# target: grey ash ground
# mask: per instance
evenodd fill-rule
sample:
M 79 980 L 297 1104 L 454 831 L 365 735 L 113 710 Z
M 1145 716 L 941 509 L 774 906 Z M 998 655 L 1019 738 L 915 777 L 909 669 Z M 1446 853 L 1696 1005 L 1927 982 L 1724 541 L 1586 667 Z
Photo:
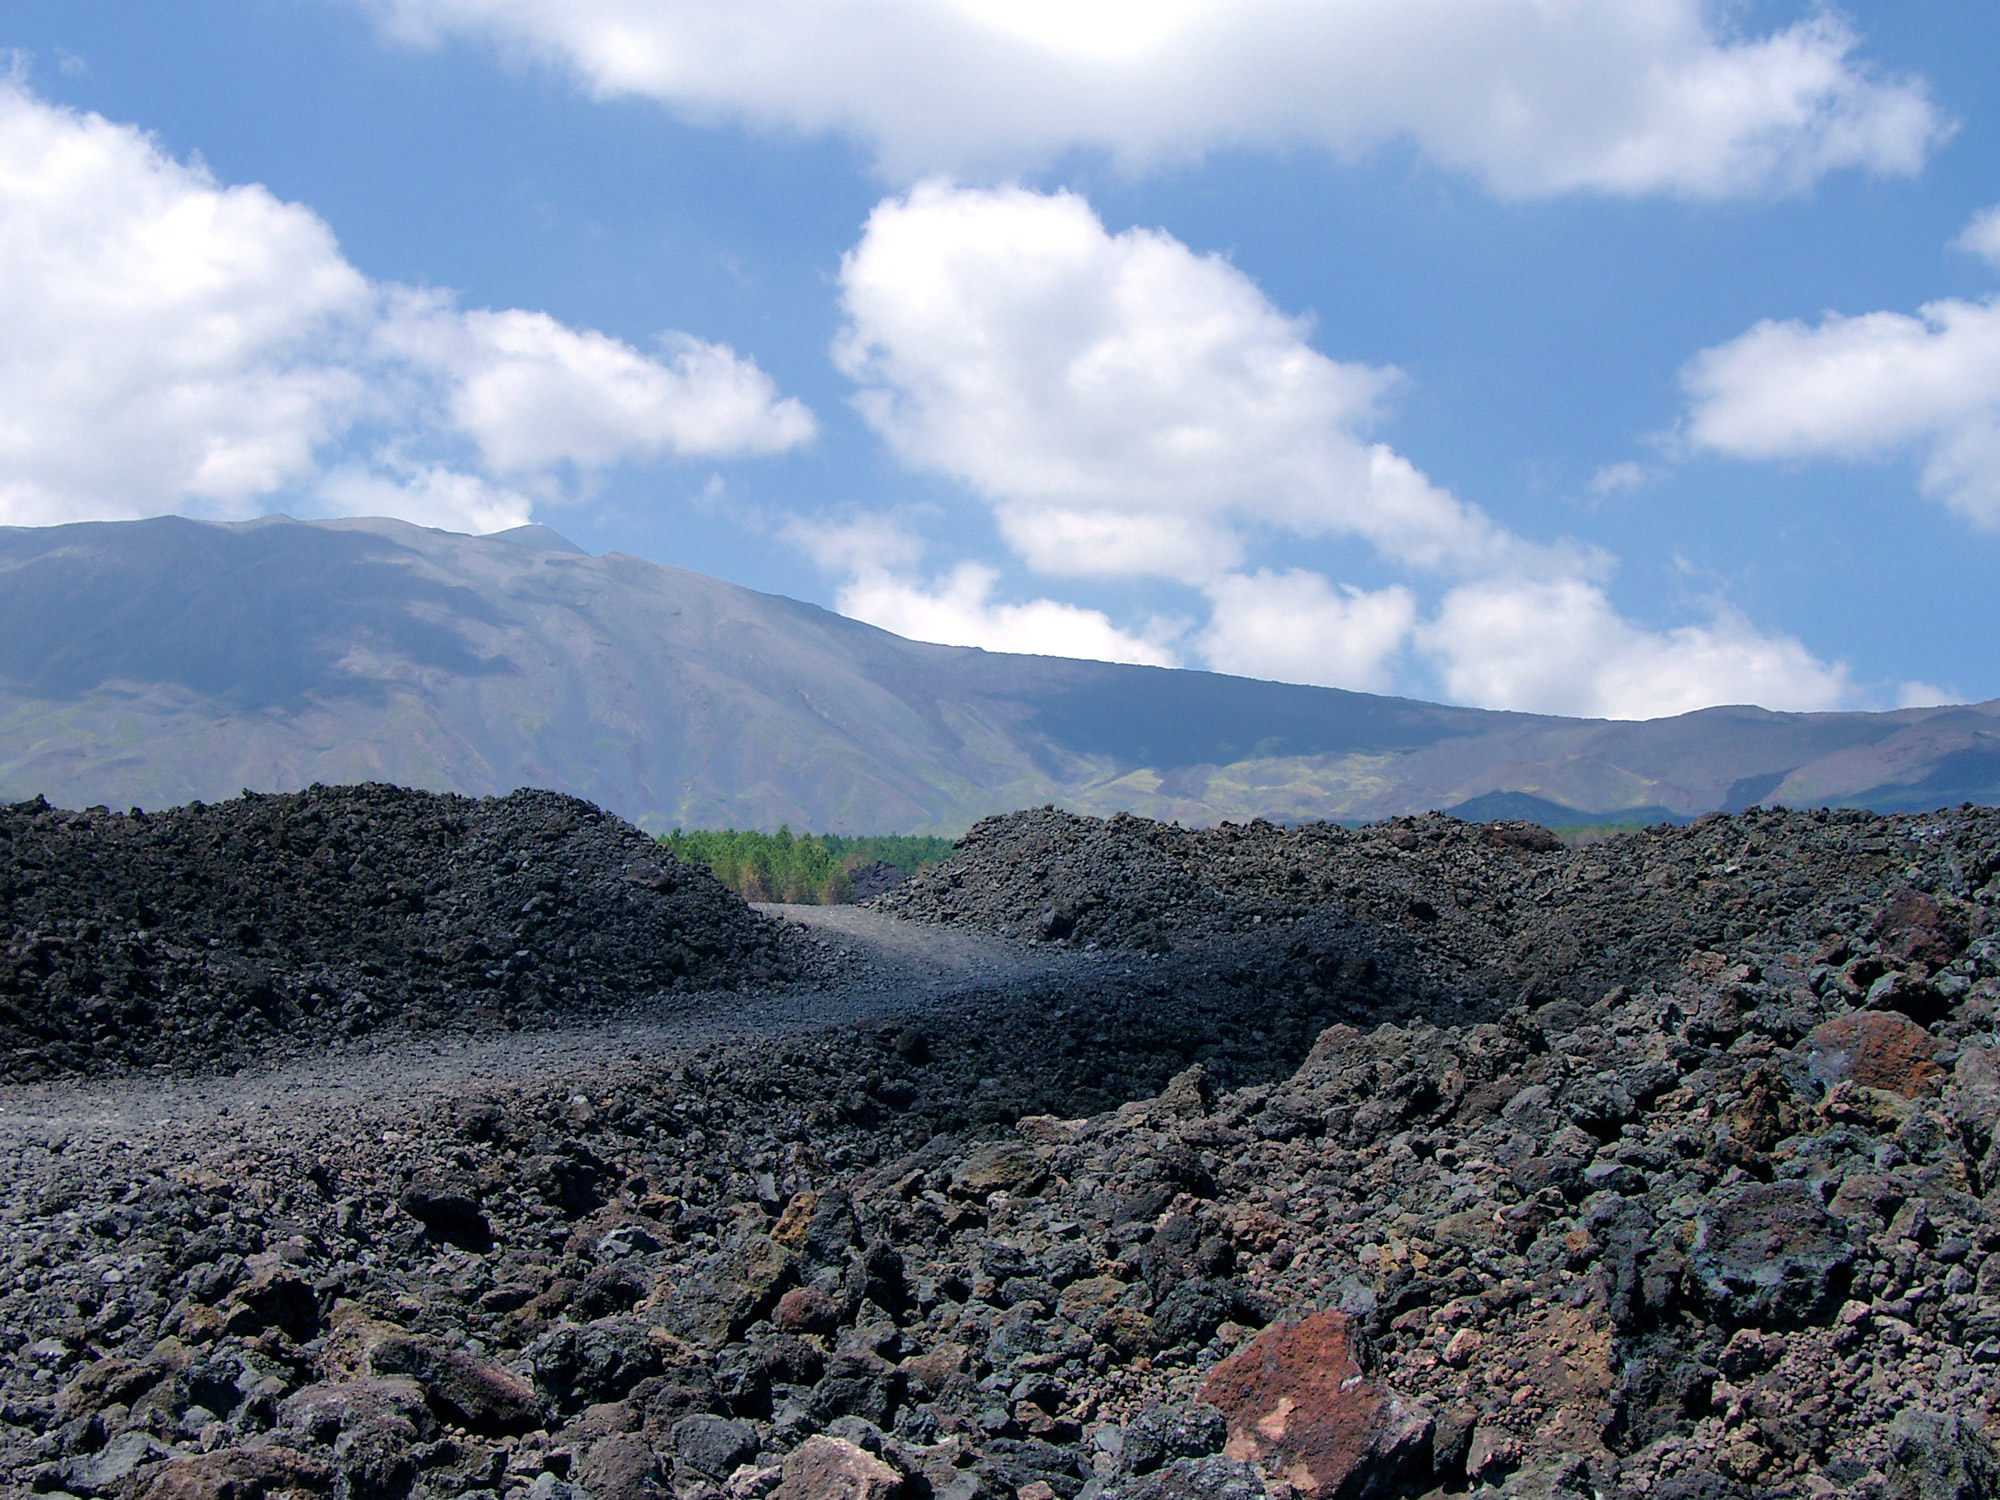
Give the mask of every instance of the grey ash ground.
M 894 1497 L 1536 1496 L 1969 1500 L 2000 1492 L 1989 1426 L 2000 1391 L 1999 813 L 1969 808 L 1922 818 L 1759 811 L 1567 850 L 1535 828 L 1410 818 L 1368 830 L 1176 827 L 1033 812 L 980 824 L 953 859 L 865 910 L 751 912 L 580 803 L 529 797 L 481 804 L 366 788 L 257 799 L 147 821 L 19 807 L 2 814 L 14 1083 L 0 1092 L 8 1193 L 0 1215 L 0 1477 L 20 1491 L 112 1497 Z

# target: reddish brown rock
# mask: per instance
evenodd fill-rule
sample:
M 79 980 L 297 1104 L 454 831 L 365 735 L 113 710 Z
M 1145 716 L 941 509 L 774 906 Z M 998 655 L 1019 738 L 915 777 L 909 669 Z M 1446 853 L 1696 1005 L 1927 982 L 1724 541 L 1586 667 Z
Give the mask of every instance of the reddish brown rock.
M 1005 1192 L 1017 1196 L 1030 1195 L 1047 1177 L 1046 1169 L 1032 1147 L 1020 1142 L 1001 1142 L 972 1151 L 952 1176 L 951 1191 L 956 1196 L 983 1202 L 996 1192 Z
M 319 1307 L 311 1282 L 298 1268 L 273 1255 L 262 1255 L 250 1258 L 251 1276 L 232 1293 L 232 1306 L 224 1312 L 229 1332 L 252 1335 L 264 1327 L 278 1327 L 298 1342 L 309 1339 L 320 1327 Z
M 1911 963 L 1921 964 L 1933 973 L 1953 961 L 1967 947 L 1978 926 L 1978 910 L 1947 898 L 1943 901 L 1923 892 L 1907 891 L 1892 897 L 1875 923 L 1875 933 L 1887 953 Z
M 957 1344 L 944 1343 L 924 1353 L 904 1358 L 899 1367 L 906 1381 L 915 1391 L 934 1397 L 945 1392 L 966 1368 L 967 1351 Z
M 1388 1491 L 1425 1457 L 1434 1424 L 1429 1414 L 1366 1376 L 1357 1332 L 1346 1314 L 1327 1310 L 1298 1323 L 1273 1325 L 1211 1372 L 1201 1397 L 1222 1411 L 1230 1428 L 1226 1456 L 1259 1463 L 1303 1494 L 1323 1500 L 1361 1500 Z
M 778 1300 L 770 1319 L 781 1332 L 799 1334 L 823 1334 L 831 1331 L 839 1324 L 842 1308 L 841 1303 L 829 1294 L 815 1287 L 799 1287 L 787 1292 Z
M 800 1192 L 793 1195 L 786 1205 L 770 1235 L 775 1242 L 789 1250 L 796 1250 L 803 1244 L 819 1203 L 818 1194 L 810 1192 Z
M 141 1500 L 297 1500 L 326 1494 L 333 1476 L 325 1466 L 293 1450 L 275 1446 L 260 1448 L 232 1448 L 169 1463 L 155 1473 L 140 1492 Z
M 385 1338 L 370 1350 L 367 1362 L 377 1376 L 408 1376 L 417 1382 L 442 1416 L 475 1432 L 496 1435 L 529 1431 L 541 1423 L 540 1408 L 532 1386 L 519 1375 L 457 1349 L 444 1348 L 420 1338 Z
M 1855 1012 L 1824 1023 L 1810 1032 L 1805 1045 L 1813 1077 L 1828 1089 L 1846 1081 L 1913 1099 L 1935 1091 L 1944 1074 L 1933 1060 L 1937 1045 L 1929 1033 L 1901 1015 L 1885 1012 Z
M 847 1441 L 822 1435 L 809 1439 L 784 1460 L 781 1481 L 770 1500 L 898 1500 L 904 1489 L 902 1476 L 886 1463 Z
M 648 1500 L 669 1495 L 669 1487 L 659 1459 L 642 1436 L 632 1433 L 610 1435 L 593 1443 L 574 1473 L 574 1480 L 596 1500 Z

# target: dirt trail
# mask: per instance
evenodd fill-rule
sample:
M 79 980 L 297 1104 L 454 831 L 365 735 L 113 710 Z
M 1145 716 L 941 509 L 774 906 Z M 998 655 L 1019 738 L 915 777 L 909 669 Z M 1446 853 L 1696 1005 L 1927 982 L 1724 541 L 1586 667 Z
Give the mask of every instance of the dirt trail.
M 73 1079 L 0 1087 L 0 1146 L 67 1140 L 79 1144 L 122 1140 L 134 1146 L 170 1135 L 202 1137 L 233 1133 L 250 1117 L 269 1128 L 293 1117 L 304 1129 L 326 1112 L 402 1115 L 424 1102 L 474 1089 L 585 1075 L 614 1063 L 837 1026 L 862 1025 L 920 1013 L 942 1004 L 1001 995 L 1100 963 L 1096 956 L 1051 949 L 1030 950 L 986 934 L 938 928 L 860 908 L 767 904 L 761 911 L 815 930 L 835 961 L 835 979 L 747 996 L 731 993 L 663 996 L 634 1002 L 632 1013 L 614 1021 L 588 1020 L 517 1032 L 383 1037 L 249 1065 L 230 1075 Z
M 975 929 L 947 928 L 906 919 L 866 907 L 781 904 L 757 904 L 759 911 L 816 930 L 878 972 L 893 988 L 929 994 L 988 989 L 1041 980 L 1096 962 L 1096 956 L 1054 947 L 1031 948 Z

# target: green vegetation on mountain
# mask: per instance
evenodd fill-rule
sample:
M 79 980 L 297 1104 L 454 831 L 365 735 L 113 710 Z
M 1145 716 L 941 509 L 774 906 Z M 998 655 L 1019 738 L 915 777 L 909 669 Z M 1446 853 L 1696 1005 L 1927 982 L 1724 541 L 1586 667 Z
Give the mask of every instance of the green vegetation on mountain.
M 706 865 L 727 886 L 750 900 L 832 905 L 853 899 L 851 871 L 877 863 L 889 865 L 909 875 L 940 861 L 952 850 L 953 840 L 931 836 L 877 835 L 873 836 L 795 835 L 784 825 L 774 835 L 752 830 L 674 830 L 660 840 L 679 860 Z

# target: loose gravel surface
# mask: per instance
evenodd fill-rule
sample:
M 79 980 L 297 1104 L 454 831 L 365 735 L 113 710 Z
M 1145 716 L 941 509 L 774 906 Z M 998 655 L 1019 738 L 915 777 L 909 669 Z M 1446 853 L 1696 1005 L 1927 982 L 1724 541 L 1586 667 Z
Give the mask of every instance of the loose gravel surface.
M 682 972 L 603 1002 L 552 941 L 516 1005 L 461 1016 L 401 998 L 365 1033 L 274 1028 L 207 1055 L 223 1065 L 110 1076 L 26 1078 L 1 1090 L 0 1481 L 41 1494 L 118 1497 L 401 1496 L 1180 1500 L 1421 1495 L 1969 1500 L 2000 1493 L 1990 1426 L 2000 1354 L 2000 878 L 2000 812 L 1966 809 L 1922 819 L 1758 811 L 1568 851 L 1532 827 L 1405 819 L 1373 830 L 1182 829 L 1034 812 L 982 824 L 952 860 L 869 908 L 728 908 L 705 986 Z M 562 891 L 597 890 L 621 923 L 638 849 L 617 831 L 598 850 L 561 844 Z M 13 931 L 60 935 L 61 872 L 7 905 Z M 445 891 L 489 926 L 526 904 L 463 879 Z M 353 984 L 420 998 L 380 956 Z M 450 943 L 448 926 L 415 943 L 363 931 L 376 955 Z M 714 895 L 664 863 L 641 889 Z M 585 829 L 580 804 L 528 806 Z M 459 808 L 473 828 L 504 803 Z M 327 937 L 311 964 L 348 961 Z

